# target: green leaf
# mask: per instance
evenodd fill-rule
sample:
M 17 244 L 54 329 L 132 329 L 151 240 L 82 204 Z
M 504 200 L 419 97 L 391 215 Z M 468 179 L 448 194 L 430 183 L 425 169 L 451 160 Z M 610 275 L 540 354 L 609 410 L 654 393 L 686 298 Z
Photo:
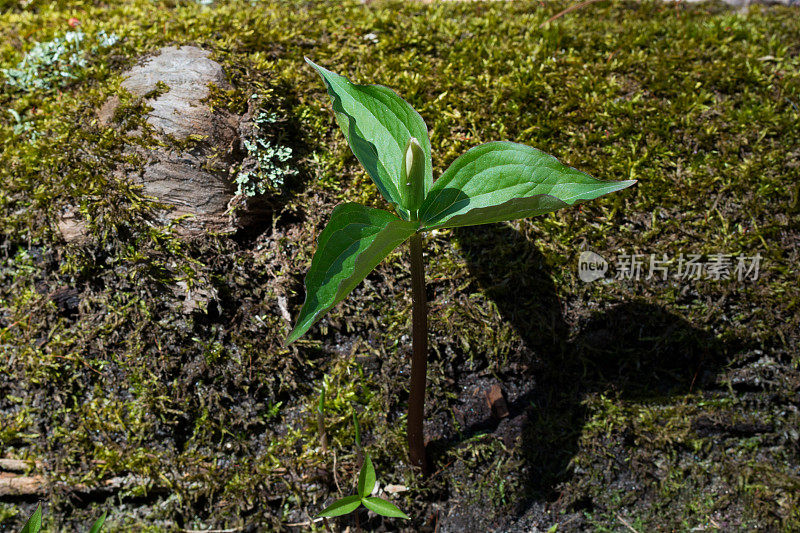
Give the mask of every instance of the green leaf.
M 338 500 L 327 507 L 316 516 L 319 517 L 334 517 L 350 513 L 357 509 L 361 505 L 362 501 L 358 495 L 353 495 Z
M 361 500 L 364 506 L 376 513 L 383 516 L 410 519 L 409 517 L 393 504 L 379 497 L 366 497 Z
M 491 142 L 473 148 L 454 161 L 436 182 L 423 203 L 419 215 L 425 230 L 491 223 L 540 215 L 604 195 L 631 186 L 635 181 L 602 181 L 561 163 L 554 157 L 529 146 L 510 142 Z
M 407 220 L 410 216 L 403 206 L 409 203 L 404 197 L 407 193 L 401 170 L 407 144 L 411 137 L 417 138 L 425 154 L 425 194 L 429 191 L 433 183 L 430 142 L 426 125 L 421 116 L 404 100 L 389 88 L 378 85 L 362 85 L 354 84 L 344 77 L 315 64 L 306 57 L 307 62 L 319 72 L 326 84 L 337 120 L 354 154 L 365 168 L 385 199 L 392 204 L 400 215 Z
M 29 518 L 20 533 L 37 533 L 41 530 L 42 516 L 41 503 L 39 503 L 35 511 Z
M 359 496 L 362 498 L 369 496 L 372 492 L 375 486 L 376 479 L 376 475 L 373 464 L 369 455 L 370 454 L 365 454 L 364 462 L 359 475 L 357 489 Z
M 95 521 L 90 530 L 89 533 L 100 533 L 104 524 L 105 520 L 106 520 L 107 512 L 104 512 L 102 516 Z
M 295 327 L 287 339 L 287 343 L 293 342 L 305 333 L 312 325 L 336 304 L 345 298 L 387 255 L 416 231 L 418 224 L 402 220 L 388 212 L 354 203 L 346 203 L 336 207 L 327 226 L 320 235 L 317 248 L 305 281 L 306 298 Z

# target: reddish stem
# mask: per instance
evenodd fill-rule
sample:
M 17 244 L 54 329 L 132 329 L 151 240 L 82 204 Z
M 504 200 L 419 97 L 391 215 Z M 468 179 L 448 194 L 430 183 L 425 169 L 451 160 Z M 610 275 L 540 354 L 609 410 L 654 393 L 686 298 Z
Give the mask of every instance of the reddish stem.
M 421 468 L 425 473 L 427 469 L 423 428 L 426 387 L 427 359 L 427 308 L 421 235 L 417 233 L 410 238 L 412 289 L 412 352 L 411 379 L 409 395 L 407 422 L 407 430 L 410 462 L 413 466 Z

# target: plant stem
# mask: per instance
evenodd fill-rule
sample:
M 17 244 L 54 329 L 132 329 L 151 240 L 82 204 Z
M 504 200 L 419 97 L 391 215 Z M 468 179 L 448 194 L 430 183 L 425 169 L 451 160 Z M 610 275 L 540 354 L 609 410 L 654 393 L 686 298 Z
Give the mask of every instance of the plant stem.
M 321 445 L 323 454 L 327 455 L 328 450 L 327 447 L 327 437 L 325 425 L 325 381 L 323 377 L 320 393 L 320 396 L 317 409 L 318 417 L 317 416 L 318 430 L 321 441 Z
M 410 462 L 413 466 L 422 468 L 424 474 L 427 469 L 423 428 L 427 365 L 427 308 L 421 235 L 417 232 L 410 239 L 412 288 L 412 349 L 411 380 L 409 394 L 407 422 L 407 430 Z
M 319 409 L 317 414 L 318 432 L 320 437 L 322 453 L 327 456 L 328 450 L 327 439 L 327 435 L 325 427 L 325 420 L 324 413 Z

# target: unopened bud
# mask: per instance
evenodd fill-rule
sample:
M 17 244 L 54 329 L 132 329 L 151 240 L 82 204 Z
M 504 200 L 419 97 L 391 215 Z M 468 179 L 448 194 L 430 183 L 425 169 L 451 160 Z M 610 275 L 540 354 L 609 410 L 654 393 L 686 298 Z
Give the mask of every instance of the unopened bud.
M 425 169 L 425 153 L 420 143 L 415 137 L 411 137 L 407 144 L 402 164 L 401 175 L 404 184 L 402 193 L 404 206 L 410 213 L 413 220 L 415 218 L 424 198 Z

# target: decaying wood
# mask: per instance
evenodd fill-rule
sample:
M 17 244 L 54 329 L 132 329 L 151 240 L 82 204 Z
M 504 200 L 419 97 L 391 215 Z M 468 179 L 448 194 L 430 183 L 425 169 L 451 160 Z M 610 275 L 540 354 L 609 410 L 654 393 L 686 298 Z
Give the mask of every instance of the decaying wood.
M 111 478 L 98 485 L 91 486 L 83 484 L 69 484 L 61 482 L 57 482 L 50 485 L 43 475 L 22 475 L 0 472 L 0 498 L 45 496 L 50 488 L 69 492 L 82 493 L 115 492 L 147 484 L 148 480 L 142 477 L 129 475 Z M 164 487 L 153 487 L 153 490 L 160 490 Z
M 238 131 L 240 118 L 222 109 L 214 108 L 208 100 L 211 84 L 223 89 L 229 89 L 230 85 L 220 64 L 210 59 L 210 52 L 193 46 L 169 46 L 162 49 L 123 74 L 122 88 L 143 99 L 149 108 L 146 121 L 165 142 L 163 148 L 153 149 L 134 148 L 134 152 L 145 160 L 141 173 L 120 169 L 120 176 L 143 185 L 145 194 L 173 207 L 170 218 L 189 216 L 176 227 L 182 233 L 196 233 L 208 231 L 230 231 L 235 228 L 228 212 L 229 203 L 235 195 L 235 189 L 228 171 L 239 147 Z M 119 97 L 112 97 L 97 111 L 100 124 L 113 126 L 120 103 Z M 182 149 L 168 140 L 192 141 Z
M 508 406 L 503 395 L 500 385 L 494 384 L 485 395 L 487 403 L 491 410 L 492 416 L 497 419 L 501 419 L 509 416 Z
M 38 467 L 38 463 L 33 462 L 19 459 L 5 458 L 0 458 L 0 471 L 11 472 L 24 472 L 34 467 Z
M 12 497 L 40 495 L 45 493 L 46 485 L 45 480 L 43 476 L 28 476 L 0 473 L 0 497 Z

